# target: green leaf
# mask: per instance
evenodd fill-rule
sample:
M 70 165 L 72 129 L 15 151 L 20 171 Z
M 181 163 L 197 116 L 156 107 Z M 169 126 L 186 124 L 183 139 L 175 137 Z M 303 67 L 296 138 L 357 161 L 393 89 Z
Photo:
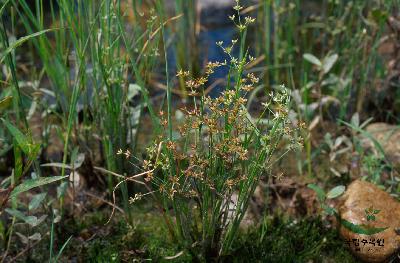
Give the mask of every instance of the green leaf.
M 46 196 L 46 193 L 41 193 L 34 195 L 29 204 L 29 207 L 28 205 L 29 210 L 33 210 L 39 207 L 40 204 L 42 203 Z
M 11 197 L 15 197 L 19 194 L 23 192 L 25 192 L 31 189 L 36 187 L 41 186 L 57 181 L 61 180 L 69 176 L 67 174 L 66 176 L 62 176 L 44 177 L 39 177 L 41 178 L 27 180 L 22 183 L 16 187 L 14 189 L 11 194 Z
M 303 53 L 303 58 L 309 62 L 319 67 L 320 68 L 322 67 L 322 63 L 321 62 L 318 58 L 311 54 L 307 53 L 305 53 L 304 55 Z
M 336 54 L 334 54 L 328 57 L 325 57 L 322 64 L 323 73 L 328 73 L 336 62 L 338 58 L 338 55 Z
M 376 228 L 361 224 L 361 225 L 354 224 L 344 219 L 341 219 L 341 224 L 346 228 L 354 233 L 367 235 L 371 235 L 379 233 L 384 231 L 389 228 L 388 227 L 378 228 Z
M 24 152 L 24 153 L 29 154 L 30 150 L 29 149 L 29 139 L 17 128 L 8 121 L 9 120 L 2 119 L 2 120 L 4 124 L 15 139 L 17 142 L 19 146 Z
M 57 188 L 57 198 L 61 198 L 65 196 L 65 193 L 68 187 L 68 182 L 62 182 Z
M 341 185 L 339 186 L 337 186 L 332 189 L 327 193 L 327 197 L 328 199 L 332 199 L 337 197 L 343 194 L 345 190 L 345 186 Z
M 325 204 L 321 204 L 321 206 L 327 214 L 333 216 L 333 215 L 337 215 L 337 213 L 336 209 Z
M 13 209 L 8 209 L 9 208 L 5 209 L 5 211 L 12 216 L 16 217 L 16 218 L 21 220 L 30 225 L 34 225 L 36 224 L 38 220 L 36 216 L 26 216 L 20 211 Z
M 25 154 L 29 156 L 27 157 L 32 160 L 35 158 L 38 153 L 40 149 L 40 144 L 36 144 L 32 142 L 32 139 L 23 134 L 20 130 L 8 121 L 4 119 L 1 119 L 13 137 L 16 141 L 18 145 Z
M 309 188 L 315 191 L 320 202 L 323 202 L 324 201 L 326 196 L 325 197 L 325 193 L 324 190 L 320 188 L 320 187 L 315 184 L 308 184 L 308 188 Z

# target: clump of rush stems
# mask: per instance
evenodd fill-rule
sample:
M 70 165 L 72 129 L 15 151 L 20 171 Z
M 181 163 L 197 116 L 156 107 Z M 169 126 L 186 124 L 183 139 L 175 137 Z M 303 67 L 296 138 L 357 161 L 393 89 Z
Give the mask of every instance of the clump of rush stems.
M 165 128 L 165 134 L 160 134 L 147 150 L 148 159 L 143 161 L 143 167 L 147 172 L 142 173 L 146 182 L 152 186 L 152 192 L 158 195 L 162 201 L 168 226 L 174 238 L 192 254 L 193 258 L 199 261 L 213 261 L 228 253 L 258 182 L 261 176 L 269 174 L 274 160 L 274 155 L 283 138 L 297 138 L 292 134 L 297 128 L 292 125 L 288 117 L 290 95 L 287 89 L 283 86 L 267 95 L 267 100 L 261 104 L 257 117 L 251 116 L 246 107 L 248 94 L 257 84 L 259 80 L 254 74 L 244 74 L 245 67 L 255 59 L 243 52 L 237 59 L 230 54 L 237 42 L 235 39 L 229 46 L 223 48 L 223 43 L 217 43 L 229 57 L 229 61 L 208 63 L 203 76 L 195 79 L 188 79 L 189 72 L 179 71 L 178 76 L 184 79 L 190 95 L 193 99 L 192 107 L 180 109 L 184 114 L 184 120 L 178 128 L 180 138 L 173 138 L 169 130 L 172 126 L 164 112 L 160 112 L 160 122 Z M 229 66 L 229 72 L 225 91 L 215 98 L 206 95 L 204 86 L 216 67 Z M 255 20 L 249 17 L 242 22 L 239 13 L 241 8 L 237 2 L 235 9 L 239 14 L 230 18 L 235 21 L 241 36 L 240 45 L 243 46 L 246 27 Z M 295 139 L 289 139 L 289 149 L 301 143 Z M 142 195 L 136 195 L 131 201 L 139 200 Z

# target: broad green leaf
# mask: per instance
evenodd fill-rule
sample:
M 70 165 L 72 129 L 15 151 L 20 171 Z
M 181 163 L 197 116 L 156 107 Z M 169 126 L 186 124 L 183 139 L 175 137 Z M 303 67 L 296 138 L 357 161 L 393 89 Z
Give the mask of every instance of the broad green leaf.
M 24 152 L 24 153 L 29 154 L 30 150 L 29 145 L 29 139 L 17 128 L 7 120 L 6 119 L 2 119 L 2 120 L 4 124 L 17 142 L 19 146 Z
M 346 228 L 354 233 L 367 235 L 371 235 L 379 233 L 384 231 L 389 228 L 388 227 L 376 228 L 372 227 L 362 224 L 360 225 L 354 224 L 344 219 L 341 219 L 341 224 Z
M 61 180 L 68 177 L 69 176 L 54 176 L 50 177 L 42 177 L 35 179 L 26 180 L 16 187 L 14 189 L 11 194 L 11 197 L 15 197 L 19 194 L 23 192 L 25 192 L 33 188 L 41 186 L 57 181 Z
M 29 138 L 25 135 L 16 127 L 8 121 L 4 119 L 1 119 L 13 137 L 16 141 L 18 145 L 21 149 L 28 157 L 31 161 L 32 160 L 34 159 L 38 153 L 40 149 L 40 144 L 36 144 L 32 142 L 31 138 Z
M 18 232 L 15 232 L 15 234 L 19 237 L 21 242 L 24 244 L 28 244 L 29 240 L 27 236 L 22 234 Z
M 68 187 L 68 182 L 66 181 L 62 182 L 57 188 L 57 198 L 61 198 L 65 196 L 65 193 Z
M 328 192 L 326 196 L 327 196 L 328 199 L 332 199 L 337 197 L 343 194 L 345 190 L 345 186 L 341 185 L 339 186 L 337 186 L 332 189 Z
M 44 223 L 44 221 L 47 217 L 47 215 L 42 215 L 41 217 L 36 220 L 35 224 L 31 225 L 33 227 L 40 225 L 43 221 Z
M 333 215 L 337 215 L 338 214 L 335 208 L 329 206 L 323 203 L 322 205 L 321 203 L 321 206 L 327 214 L 333 216 Z
M 27 238 L 31 239 L 29 240 L 40 240 L 41 238 L 41 234 L 39 233 L 35 233 Z
M 305 53 L 304 55 L 303 53 L 303 58 L 309 62 L 319 67 L 320 68 L 322 67 L 322 63 L 321 62 L 318 58 L 313 55 L 309 53 Z
M 328 73 L 336 62 L 338 58 L 338 55 L 336 54 L 334 54 L 328 57 L 324 58 L 322 65 L 323 73 Z
M 37 156 L 39 153 L 41 145 L 38 143 L 33 143 L 28 145 L 30 151 L 28 155 L 29 160 L 33 161 Z
M 36 216 L 26 216 L 20 211 L 13 209 L 8 209 L 8 208 L 4 210 L 12 216 L 16 217 L 16 218 L 21 220 L 28 224 L 33 226 L 36 225 L 36 224 L 38 220 Z
M 29 204 L 29 207 L 28 205 L 29 210 L 33 210 L 39 207 L 40 204 L 42 203 L 46 196 L 46 193 L 41 193 L 34 195 Z
M 324 201 L 326 196 L 325 197 L 325 193 L 324 190 L 320 188 L 320 187 L 315 184 L 308 184 L 308 187 L 316 192 L 318 198 L 320 202 L 323 202 Z
M 73 166 L 75 170 L 81 167 L 85 159 L 85 154 L 81 153 L 79 154 L 77 154 L 75 158 L 72 159 L 74 164 Z

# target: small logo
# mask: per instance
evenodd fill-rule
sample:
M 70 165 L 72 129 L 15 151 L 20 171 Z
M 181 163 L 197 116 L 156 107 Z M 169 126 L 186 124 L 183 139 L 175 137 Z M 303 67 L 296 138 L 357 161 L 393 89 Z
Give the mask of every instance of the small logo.
M 355 251 L 362 251 L 360 250 L 366 251 L 370 253 L 373 253 L 378 251 L 384 247 L 384 239 L 380 238 L 376 239 L 371 237 L 369 239 L 365 238 L 359 239 L 361 238 L 356 238 L 345 240 L 345 243 L 350 247 L 354 247 Z M 370 236 L 384 231 L 389 227 L 383 227 L 377 228 L 372 226 L 368 224 L 354 224 L 344 219 L 340 218 L 342 225 L 347 229 L 354 233 L 359 234 Z M 367 222 L 372 222 L 377 221 L 377 216 L 381 210 L 375 209 L 372 206 L 364 210 Z
M 372 206 L 367 209 L 365 209 L 365 213 L 366 215 L 367 221 L 376 221 L 376 215 L 381 211 L 379 210 L 375 210 Z
M 341 224 L 347 229 L 354 233 L 366 235 L 373 235 L 384 231 L 389 228 L 387 227 L 374 227 L 368 224 L 354 224 L 342 218 L 341 219 Z M 368 223 L 369 222 L 376 221 L 377 219 L 377 215 L 379 214 L 380 210 L 374 209 L 372 206 L 366 209 L 365 210 L 365 215 Z

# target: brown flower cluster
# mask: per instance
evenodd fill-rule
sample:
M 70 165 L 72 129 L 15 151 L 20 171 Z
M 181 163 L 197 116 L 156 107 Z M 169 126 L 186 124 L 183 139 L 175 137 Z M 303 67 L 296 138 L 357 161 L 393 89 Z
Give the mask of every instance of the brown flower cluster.
M 181 138 L 174 140 L 160 136 L 148 150 L 149 159 L 144 162 L 144 169 L 154 169 L 162 171 L 162 176 L 147 176 L 147 180 L 151 180 L 157 187 L 159 191 L 172 199 L 178 195 L 182 197 L 200 197 L 203 188 L 211 189 L 222 196 L 236 188 L 243 180 L 247 180 L 247 175 L 254 164 L 263 167 L 268 160 L 264 158 L 261 163 L 257 163 L 260 159 L 261 153 L 267 156 L 273 152 L 277 139 L 285 135 L 291 137 L 295 129 L 290 124 L 288 118 L 288 103 L 290 96 L 284 87 L 280 92 L 270 94 L 270 100 L 263 104 L 263 110 L 258 119 L 253 119 L 246 108 L 247 99 L 243 96 L 255 86 L 259 80 L 252 74 L 248 74 L 237 82 L 239 84 L 232 90 L 225 90 L 217 99 L 202 95 L 199 102 L 194 104 L 191 109 L 185 108 L 181 109 L 184 115 L 184 120 L 178 129 Z M 204 77 L 186 81 L 189 88 L 197 94 L 215 67 L 222 66 L 218 63 L 210 63 Z M 167 120 L 160 111 L 161 123 L 167 128 Z M 163 144 L 163 152 L 158 155 L 156 150 L 159 143 Z M 179 76 L 186 77 L 190 75 L 180 71 Z M 264 124 L 260 124 L 260 118 L 264 118 Z
M 206 66 L 204 75 L 200 77 L 191 79 L 187 79 L 185 82 L 186 87 L 190 90 L 189 91 L 188 95 L 191 96 L 197 96 L 202 95 L 201 91 L 204 86 L 207 82 L 210 75 L 214 73 L 215 68 L 226 65 L 226 62 L 223 63 L 219 62 L 209 62 Z M 185 79 L 191 74 L 187 71 L 179 70 L 175 76 Z

